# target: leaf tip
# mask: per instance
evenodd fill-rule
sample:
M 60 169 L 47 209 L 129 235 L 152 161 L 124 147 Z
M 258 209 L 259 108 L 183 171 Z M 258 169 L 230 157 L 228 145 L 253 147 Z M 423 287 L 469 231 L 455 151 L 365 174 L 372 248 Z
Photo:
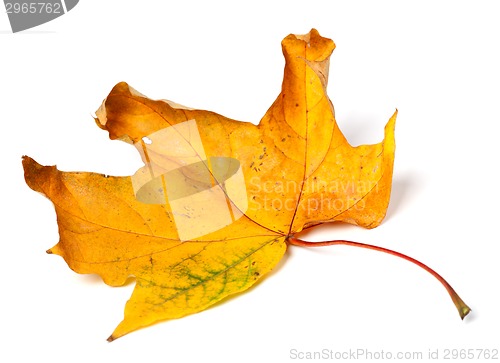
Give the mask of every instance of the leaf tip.
M 385 127 L 386 131 L 389 130 L 395 131 L 394 130 L 396 121 L 398 114 L 398 109 L 396 108 L 393 114 L 390 118 Z
M 62 256 L 60 257 L 64 257 L 63 251 L 62 251 L 59 243 L 55 245 L 47 250 L 46 249 L 46 253 L 52 255 L 52 254 Z
M 22 159 L 22 164 L 24 172 L 24 178 L 26 183 L 29 187 L 35 191 L 42 192 L 41 189 L 40 180 L 43 179 L 40 175 L 45 167 L 36 162 L 33 158 L 30 157 L 23 154 Z
M 22 158 L 22 162 L 24 170 L 26 171 L 26 170 L 30 165 L 37 164 L 32 158 L 26 155 L 23 155 Z

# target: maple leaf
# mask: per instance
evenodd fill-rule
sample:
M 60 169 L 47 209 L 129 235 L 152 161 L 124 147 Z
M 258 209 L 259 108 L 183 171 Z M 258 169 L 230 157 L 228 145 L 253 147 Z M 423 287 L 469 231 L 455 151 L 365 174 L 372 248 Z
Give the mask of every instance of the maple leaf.
M 348 241 L 307 242 L 295 237 L 300 231 L 318 224 L 335 221 L 345 222 L 371 228 L 378 226 L 384 218 L 389 201 L 395 148 L 394 138 L 395 112 L 386 125 L 384 141 L 374 145 L 350 146 L 336 124 L 333 107 L 326 93 L 330 55 L 335 47 L 333 40 L 321 37 L 315 29 L 305 36 L 289 35 L 281 42 L 286 62 L 282 91 L 258 125 L 235 121 L 212 112 L 189 109 L 166 100 L 152 101 L 123 82 L 115 86 L 96 113 L 96 124 L 112 138 L 134 144 L 146 165 L 131 177 L 110 177 L 97 173 L 59 171 L 55 166 L 41 166 L 28 156 L 23 159 L 26 183 L 51 199 L 56 209 L 60 239 L 48 252 L 62 256 L 74 272 L 99 274 L 107 285 L 122 286 L 131 275 L 137 280 L 134 291 L 125 308 L 124 318 L 108 340 L 113 340 L 139 328 L 163 320 L 177 318 L 203 310 L 229 295 L 244 291 L 269 272 L 280 260 L 290 244 L 305 246 L 314 245 L 350 244 L 396 254 L 422 266 L 439 278 L 433 270 L 406 256 L 381 248 Z M 443 280 L 462 316 L 466 315 L 469 309 Z

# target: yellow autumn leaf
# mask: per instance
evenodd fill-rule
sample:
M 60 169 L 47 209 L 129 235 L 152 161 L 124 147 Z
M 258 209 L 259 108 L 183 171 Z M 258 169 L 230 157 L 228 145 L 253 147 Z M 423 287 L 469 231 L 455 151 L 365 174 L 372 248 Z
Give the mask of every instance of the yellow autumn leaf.
M 305 228 L 326 222 L 339 221 L 371 228 L 378 226 L 384 218 L 390 197 L 395 144 L 394 135 L 395 113 L 386 125 L 384 141 L 376 145 L 350 146 L 336 124 L 333 107 L 326 93 L 330 55 L 335 47 L 333 40 L 321 37 L 315 29 L 303 36 L 289 35 L 281 42 L 286 62 L 282 91 L 258 125 L 231 120 L 213 112 L 189 109 L 169 101 L 149 99 L 125 83 L 117 83 L 96 113 L 96 125 L 108 132 L 111 139 L 120 139 L 136 147 L 146 165 L 130 177 L 110 177 L 97 173 L 63 172 L 52 166 L 41 166 L 28 156 L 23 159 L 26 182 L 32 189 L 42 193 L 52 200 L 56 210 L 61 240 L 47 252 L 62 256 L 74 272 L 99 274 L 107 285 L 122 286 L 131 275 L 136 281 L 136 286 L 125 308 L 124 318 L 108 340 L 112 340 L 161 320 L 173 319 L 201 311 L 230 295 L 246 290 L 271 270 L 283 256 L 289 244 L 301 244 L 294 236 Z

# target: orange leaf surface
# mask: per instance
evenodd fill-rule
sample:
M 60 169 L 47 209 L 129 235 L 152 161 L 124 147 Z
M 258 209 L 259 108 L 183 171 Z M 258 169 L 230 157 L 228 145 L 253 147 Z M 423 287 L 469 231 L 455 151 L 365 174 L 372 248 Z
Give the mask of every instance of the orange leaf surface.
M 28 156 L 23 159 L 26 182 L 33 189 L 46 195 L 55 204 L 61 240 L 49 252 L 63 257 L 71 269 L 79 273 L 99 274 L 107 285 L 120 286 L 132 275 L 136 280 L 136 286 L 126 306 L 124 317 L 108 340 L 113 340 L 139 328 L 163 320 L 177 318 L 203 310 L 230 295 L 247 289 L 271 270 L 283 256 L 292 237 L 303 229 L 326 222 L 339 221 L 371 228 L 378 226 L 385 216 L 390 194 L 394 154 L 394 128 L 396 112 L 385 127 L 385 141 L 374 145 L 350 146 L 336 124 L 333 107 L 326 93 L 330 55 L 335 47 L 333 40 L 321 37 L 315 29 L 303 36 L 289 35 L 281 42 L 286 62 L 282 91 L 258 125 L 231 120 L 213 112 L 189 109 L 169 101 L 149 99 L 123 82 L 115 86 L 96 113 L 96 125 L 108 132 L 111 139 L 118 139 L 135 145 L 146 165 L 131 177 L 108 177 L 101 174 L 81 172 L 63 172 L 52 166 L 41 166 Z

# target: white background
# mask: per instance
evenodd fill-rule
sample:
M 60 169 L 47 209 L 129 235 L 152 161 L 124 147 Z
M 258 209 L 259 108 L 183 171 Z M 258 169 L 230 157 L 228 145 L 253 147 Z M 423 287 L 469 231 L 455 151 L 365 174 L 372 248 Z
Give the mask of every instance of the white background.
M 291 362 L 290 349 L 301 351 L 367 349 L 373 352 L 424 352 L 449 349 L 500 349 L 498 187 L 500 68 L 498 7 L 495 1 L 418 1 L 274 1 L 259 2 L 82 0 L 72 11 L 58 19 L 28 31 L 12 35 L 6 13 L 0 12 L 0 65 L 1 177 L 0 320 L 0 362 L 44 361 L 59 362 L 119 361 L 194 362 Z M 399 112 L 396 134 L 397 146 L 392 198 L 385 222 L 374 230 L 338 225 L 319 228 L 307 237 L 311 240 L 347 239 L 384 246 L 411 255 L 442 273 L 474 311 L 462 322 L 444 288 L 426 272 L 405 261 L 381 253 L 349 247 L 306 249 L 292 247 L 273 273 L 249 291 L 198 314 L 148 327 L 107 344 L 106 339 L 123 317 L 124 306 L 134 287 L 109 288 L 96 276 L 77 275 L 58 257 L 44 254 L 59 239 L 52 203 L 29 189 L 22 178 L 21 155 L 28 154 L 44 165 L 58 165 L 59 169 L 95 171 L 115 175 L 131 175 L 142 165 L 132 146 L 108 139 L 107 133 L 96 127 L 91 116 L 115 84 L 123 80 L 153 99 L 166 98 L 191 107 L 212 110 L 235 119 L 258 122 L 280 91 L 284 62 L 279 41 L 289 33 L 304 34 L 314 27 L 338 44 L 331 58 L 329 94 L 334 104 L 339 125 L 352 144 L 380 142 L 385 123 L 397 107 Z

